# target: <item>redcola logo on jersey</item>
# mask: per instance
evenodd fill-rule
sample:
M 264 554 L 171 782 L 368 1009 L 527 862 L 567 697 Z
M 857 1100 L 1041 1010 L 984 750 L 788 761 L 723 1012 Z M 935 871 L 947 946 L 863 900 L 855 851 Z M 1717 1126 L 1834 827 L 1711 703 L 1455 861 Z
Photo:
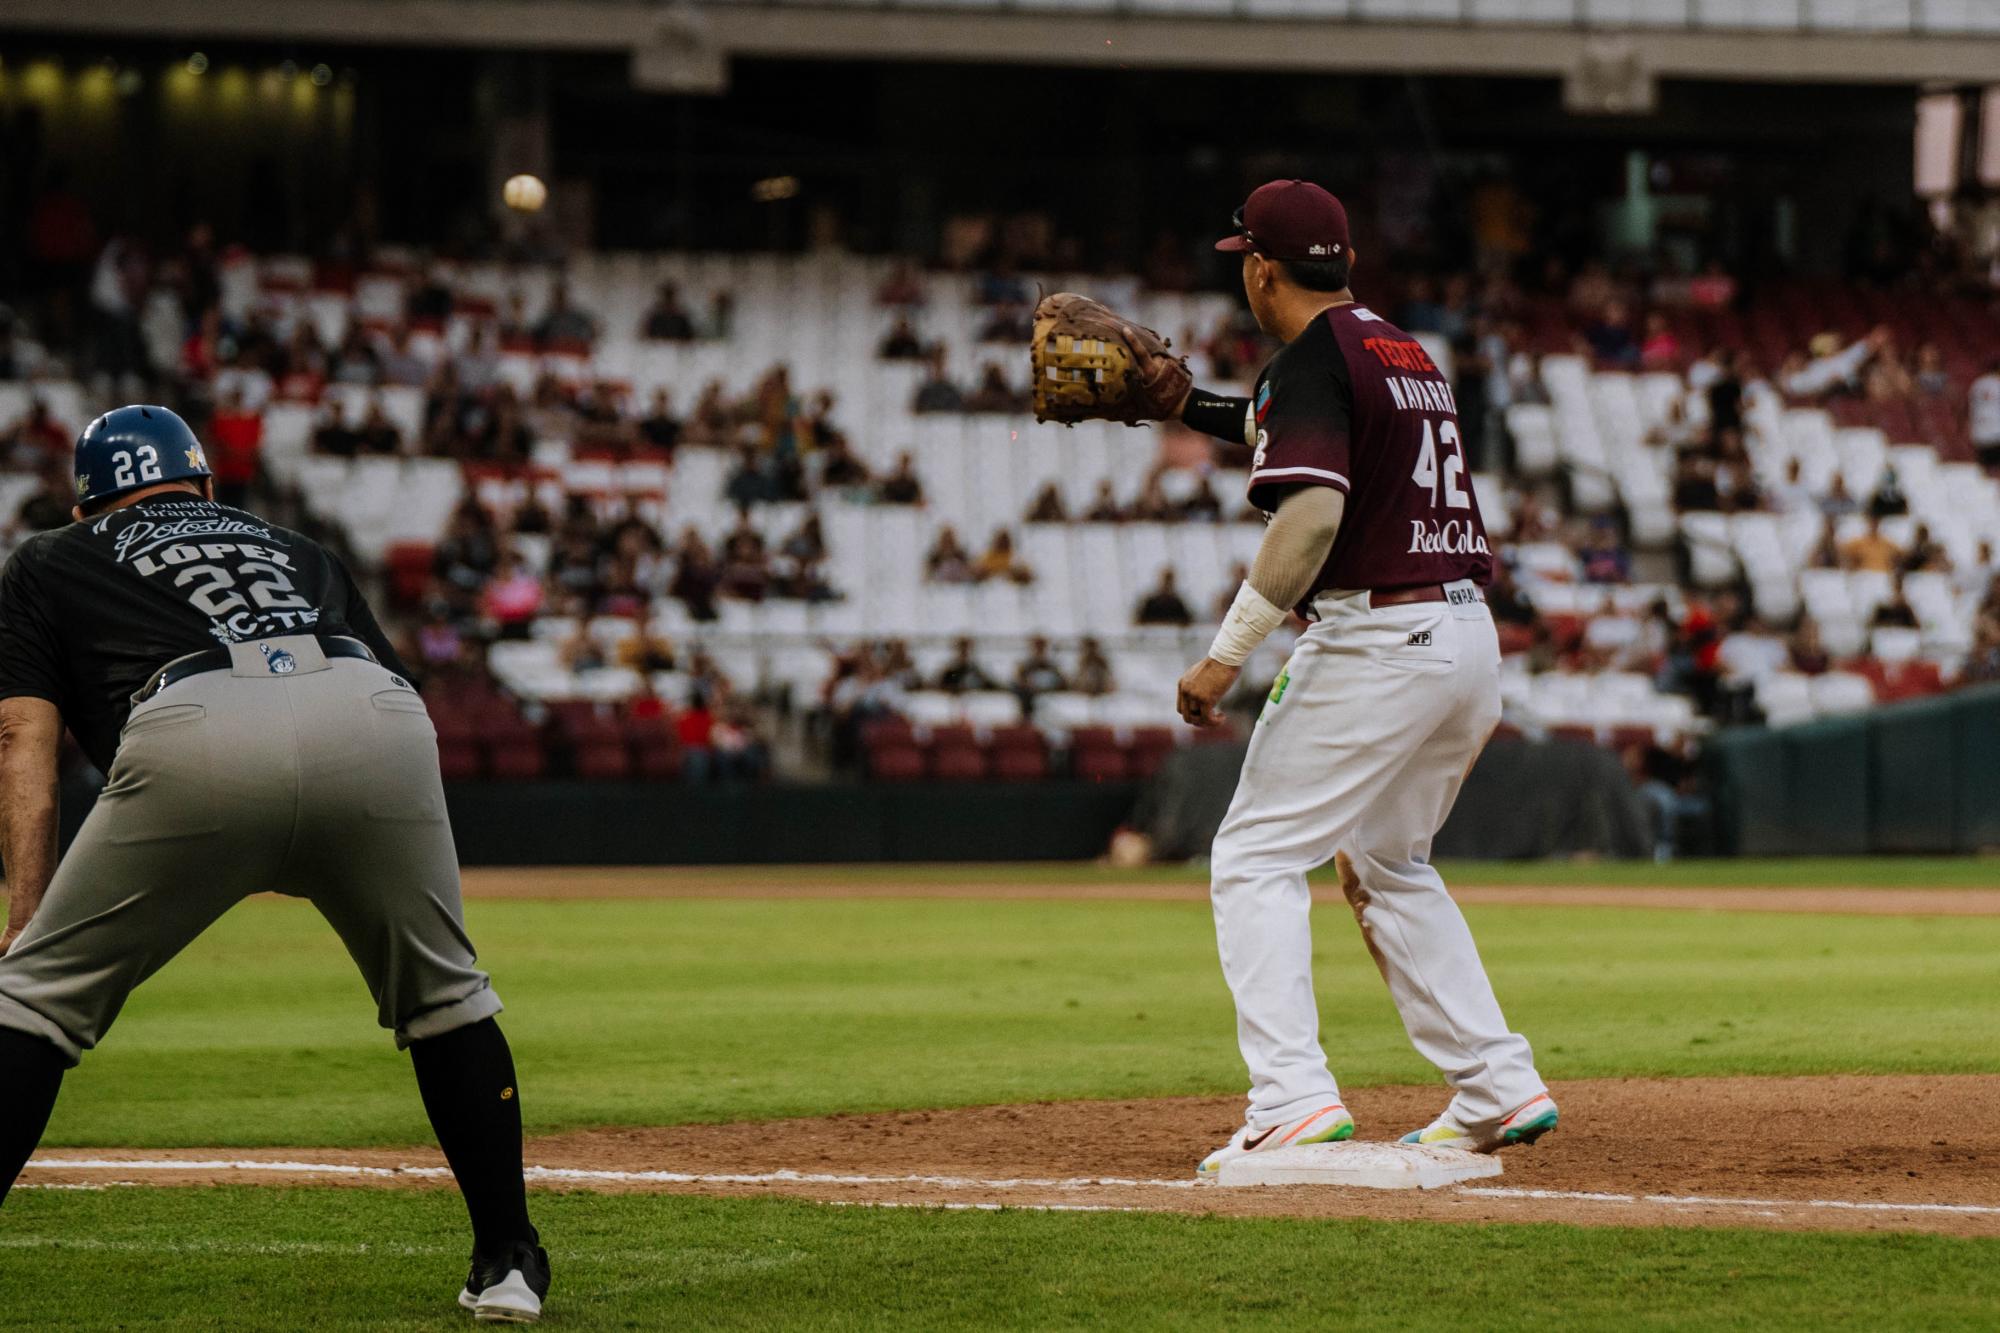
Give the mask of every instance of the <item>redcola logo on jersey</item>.
M 1437 520 L 1410 519 L 1412 531 L 1408 554 L 1491 554 L 1486 539 L 1470 523 L 1454 518 L 1440 524 Z

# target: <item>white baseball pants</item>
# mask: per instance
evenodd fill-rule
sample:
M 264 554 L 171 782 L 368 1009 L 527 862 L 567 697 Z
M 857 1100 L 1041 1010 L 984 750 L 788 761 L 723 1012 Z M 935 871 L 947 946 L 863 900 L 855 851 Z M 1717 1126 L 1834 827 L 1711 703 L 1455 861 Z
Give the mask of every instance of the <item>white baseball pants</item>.
M 1429 859 L 1430 844 L 1500 715 L 1498 642 L 1488 608 L 1463 584 L 1451 585 L 1459 600 L 1371 608 L 1367 592 L 1324 594 L 1314 605 L 1321 618 L 1300 640 L 1255 729 L 1235 795 L 1213 845 L 1212 896 L 1222 968 L 1237 1005 L 1239 1043 L 1251 1077 L 1248 1124 L 1270 1128 L 1340 1095 L 1318 1036 L 1306 874 L 1338 856 L 1342 885 L 1416 1050 L 1437 1066 L 1455 1093 L 1448 1114 L 1467 1128 L 1490 1126 L 1545 1090 L 1525 1038 L 1508 1030 L 1466 922 Z

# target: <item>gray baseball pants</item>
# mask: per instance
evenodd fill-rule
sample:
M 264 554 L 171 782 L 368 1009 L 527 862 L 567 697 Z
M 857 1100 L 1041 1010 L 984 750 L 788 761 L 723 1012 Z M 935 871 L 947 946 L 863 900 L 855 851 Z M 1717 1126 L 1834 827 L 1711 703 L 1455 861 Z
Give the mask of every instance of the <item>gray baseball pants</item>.
M 0 962 L 0 1025 L 48 1039 L 74 1064 L 105 1035 L 130 993 L 245 895 L 271 890 L 309 899 L 341 937 L 377 1002 L 379 1020 L 404 1045 L 492 1017 L 502 1008 L 463 928 L 457 858 L 445 808 L 433 728 L 419 694 L 382 666 L 356 659 L 328 658 L 311 636 L 286 636 L 261 645 L 291 654 L 293 670 L 276 675 L 257 644 L 232 645 L 233 668 L 196 675 L 169 686 L 132 710 L 105 786 L 27 930 Z

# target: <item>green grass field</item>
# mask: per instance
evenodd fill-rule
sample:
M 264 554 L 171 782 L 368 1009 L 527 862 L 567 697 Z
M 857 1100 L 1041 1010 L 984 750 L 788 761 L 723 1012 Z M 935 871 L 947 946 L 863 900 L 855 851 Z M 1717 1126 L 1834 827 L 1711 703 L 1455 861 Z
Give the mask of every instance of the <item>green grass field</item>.
M 1987 1327 L 2000 1296 L 2000 1243 L 1926 1237 L 1213 1219 L 1159 1216 L 861 1210 L 787 1202 L 564 1194 L 537 1204 L 557 1251 L 559 1327 L 1209 1326 L 1306 1321 L 1364 1328 L 1479 1327 L 1828 1327 L 1832 1326 Z M 1243 1082 L 1206 907 L 1198 902 L 701 899 L 591 902 L 473 901 L 468 922 L 507 1002 L 530 1131 L 1054 1099 L 1237 1092 Z M 1489 905 L 1468 910 L 1501 996 L 1552 1076 L 2000 1071 L 2000 918 L 1851 917 Z M 212 1189 L 18 1193 L 0 1216 L 0 1326 L 457 1327 L 448 1301 L 462 1272 L 458 1203 L 448 1192 Z M 413 1084 L 336 941 L 302 903 L 246 903 L 135 996 L 111 1038 L 69 1079 L 49 1145 L 402 1145 L 427 1139 Z M 1991 886 L 1994 862 L 1871 861 L 1633 867 L 1453 867 L 1458 882 L 1701 884 Z M 1318 913 L 1319 996 L 1343 1083 L 1428 1082 L 1344 910 Z M 955 871 L 961 882 L 1054 881 L 1055 870 Z M 824 878 L 898 878 L 938 871 L 840 869 Z

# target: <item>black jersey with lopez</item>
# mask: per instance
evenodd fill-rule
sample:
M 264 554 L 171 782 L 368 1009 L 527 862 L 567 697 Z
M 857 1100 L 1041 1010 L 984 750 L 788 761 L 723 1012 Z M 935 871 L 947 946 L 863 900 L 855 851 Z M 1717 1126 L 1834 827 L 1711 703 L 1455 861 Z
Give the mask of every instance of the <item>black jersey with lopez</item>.
M 296 633 L 349 635 L 362 640 L 391 671 L 404 671 L 344 564 L 316 542 L 242 510 L 191 498 L 160 496 L 34 536 L 16 550 L 0 574 L 0 698 L 34 696 L 54 702 L 93 763 L 108 771 L 133 695 L 158 668 L 183 655 L 229 643 Z

